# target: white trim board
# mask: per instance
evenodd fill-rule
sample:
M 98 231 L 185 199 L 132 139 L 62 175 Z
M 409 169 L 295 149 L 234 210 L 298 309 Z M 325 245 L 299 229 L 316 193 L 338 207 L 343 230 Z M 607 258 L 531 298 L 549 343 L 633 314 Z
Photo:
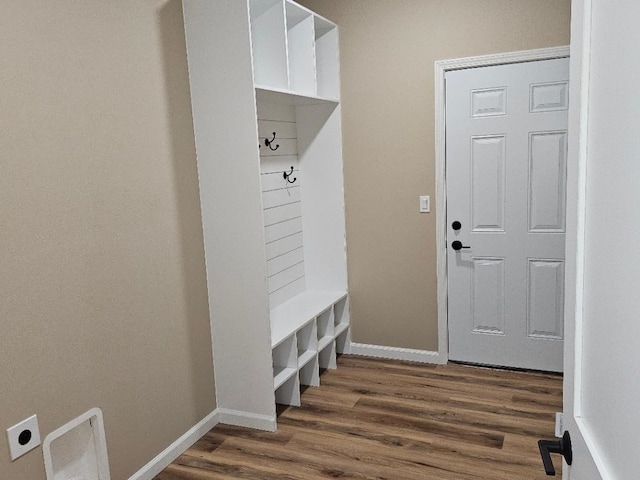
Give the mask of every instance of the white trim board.
M 210 430 L 220 423 L 274 432 L 276 428 L 276 418 L 267 416 L 259 415 L 227 409 L 217 408 L 185 433 L 128 479 L 131 480 L 151 480 L 167 467 L 183 453 L 200 439 Z
M 167 467 L 185 451 L 209 431 L 219 423 L 219 412 L 217 408 L 185 433 L 129 478 L 129 480 L 151 480 Z
M 569 57 L 569 46 L 556 47 L 464 58 L 435 61 L 435 151 L 436 183 L 436 213 L 437 288 L 438 334 L 438 363 L 446 363 L 448 359 L 448 317 L 446 245 L 446 221 L 445 138 L 446 119 L 445 114 L 445 75 L 447 71 L 486 66 L 490 66 Z
M 261 415 L 224 408 L 218 408 L 220 423 L 230 425 L 243 427 L 266 431 L 272 432 L 276 432 L 276 417 L 274 416 Z
M 414 349 L 355 343 L 350 343 L 350 354 L 388 359 L 409 361 L 432 364 L 438 364 L 442 363 L 438 352 Z

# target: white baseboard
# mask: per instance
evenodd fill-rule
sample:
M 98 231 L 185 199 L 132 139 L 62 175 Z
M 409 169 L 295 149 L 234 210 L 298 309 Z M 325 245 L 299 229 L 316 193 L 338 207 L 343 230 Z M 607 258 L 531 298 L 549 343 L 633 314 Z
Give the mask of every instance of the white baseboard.
M 351 343 L 350 350 L 350 354 L 389 359 L 410 361 L 433 364 L 441 364 L 439 352 L 414 349 L 364 344 L 355 343 Z
M 217 410 L 219 411 L 219 423 L 273 432 L 276 431 L 276 417 L 274 416 L 261 415 L 240 411 L 222 408 Z
M 258 415 L 240 411 L 219 408 L 215 410 L 170 445 L 137 472 L 128 479 L 131 480 L 151 480 L 167 467 L 185 451 L 210 430 L 220 423 L 268 431 L 276 431 L 276 418 L 270 416 Z
M 219 411 L 216 409 L 195 425 L 149 462 L 137 472 L 128 479 L 130 480 L 151 480 L 169 465 L 205 434 L 219 423 Z

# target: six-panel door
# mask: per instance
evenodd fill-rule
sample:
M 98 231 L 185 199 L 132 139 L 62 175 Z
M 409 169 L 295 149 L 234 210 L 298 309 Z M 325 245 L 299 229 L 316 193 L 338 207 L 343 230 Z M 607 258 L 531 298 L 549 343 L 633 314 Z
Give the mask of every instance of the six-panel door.
M 555 371 L 562 371 L 564 284 L 564 252 L 568 93 L 568 59 L 557 59 L 452 71 L 446 77 L 446 151 L 448 275 L 449 357 L 454 360 L 485 364 Z M 463 248 L 454 251 L 453 241 L 460 241 Z M 454 229 L 453 221 L 461 222 L 460 228 Z

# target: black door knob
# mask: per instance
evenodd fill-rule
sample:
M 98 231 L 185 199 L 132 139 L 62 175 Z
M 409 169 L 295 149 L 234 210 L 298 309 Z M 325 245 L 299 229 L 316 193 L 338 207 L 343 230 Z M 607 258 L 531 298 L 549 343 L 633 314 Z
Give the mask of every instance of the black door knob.
M 452 224 L 452 228 L 455 232 L 456 231 L 460 230 L 462 226 L 460 222 L 458 221 L 454 221 Z
M 457 241 L 453 241 L 451 245 L 454 250 L 457 251 L 461 250 L 462 249 L 468 249 L 472 247 L 468 246 L 464 246 L 461 241 L 455 240 Z
M 568 431 L 565 431 L 561 440 L 556 441 L 550 440 L 539 440 L 538 444 L 542 459 L 545 472 L 547 476 L 555 476 L 556 474 L 554 466 L 551 457 L 550 453 L 559 453 L 564 457 L 568 465 L 572 465 L 572 449 L 570 435 Z

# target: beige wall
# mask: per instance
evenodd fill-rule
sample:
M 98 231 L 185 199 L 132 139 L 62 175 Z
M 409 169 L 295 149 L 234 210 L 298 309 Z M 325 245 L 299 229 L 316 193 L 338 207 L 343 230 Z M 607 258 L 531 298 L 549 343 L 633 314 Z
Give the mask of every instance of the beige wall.
M 434 124 L 434 61 L 446 59 L 569 44 L 570 0 L 300 0 L 303 4 L 338 24 L 340 28 L 340 41 L 348 267 L 351 298 L 352 341 L 362 343 L 431 350 L 437 350 L 436 263 L 435 234 L 435 207 Z M 419 195 L 432 195 L 432 214 L 418 214 Z
M 109 1 L 4 1 L 0 23 L 2 87 L 0 91 L 0 410 L 0 479 L 33 480 L 45 479 L 41 448 L 11 463 L 4 429 L 33 414 L 38 413 L 42 437 L 93 406 L 103 408 L 113 480 L 126 479 L 215 408 L 210 336 L 197 177 L 181 6 L 179 0 Z

